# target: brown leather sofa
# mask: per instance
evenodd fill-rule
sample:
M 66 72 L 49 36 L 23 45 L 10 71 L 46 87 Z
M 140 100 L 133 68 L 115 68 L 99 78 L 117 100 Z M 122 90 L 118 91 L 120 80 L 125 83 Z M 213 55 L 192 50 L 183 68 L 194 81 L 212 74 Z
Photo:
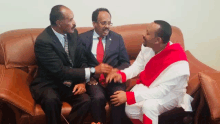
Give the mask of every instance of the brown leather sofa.
M 0 108 L 1 106 L 0 115 L 0 122 L 4 122 L 13 121 L 9 123 L 26 124 L 45 123 L 45 117 L 44 113 L 39 105 L 35 103 L 33 99 L 29 90 L 29 85 L 36 75 L 37 68 L 36 61 L 34 53 L 34 45 L 36 37 L 43 31 L 42 27 L 41 29 L 24 29 L 9 31 L 4 33 L 0 35 Z M 215 72 L 217 71 L 207 66 L 199 61 L 188 51 L 186 51 L 190 67 L 190 71 L 191 75 L 189 79 L 189 85 L 187 88 L 187 93 L 194 97 L 192 104 L 193 108 L 193 112 L 184 112 L 181 108 L 177 108 L 173 110 L 164 113 L 160 116 L 159 120 L 160 124 L 171 123 L 189 123 L 193 121 L 197 123 L 200 113 L 201 112 L 197 109 L 201 109 L 202 105 L 200 105 L 201 100 L 200 97 L 201 93 L 200 82 L 198 76 L 198 72 Z M 145 31 L 148 24 L 134 24 L 132 25 L 127 25 L 112 27 L 112 30 L 117 32 L 122 35 L 130 58 L 132 64 L 140 50 L 142 42 L 142 35 Z M 171 37 L 171 41 L 175 43 L 180 43 L 184 49 L 184 41 L 182 33 L 180 29 L 174 26 L 172 26 L 173 33 Z M 62 109 L 62 115 L 67 116 L 71 109 L 70 105 L 64 102 Z M 135 84 L 136 79 L 132 79 L 127 82 L 127 90 L 131 89 Z M 92 28 L 90 27 L 88 28 L 77 28 L 80 33 L 84 32 Z M 85 119 L 84 123 L 89 123 L 92 119 L 89 114 Z M 107 116 L 109 116 L 109 108 L 107 103 L 106 108 L 107 112 Z M 11 112 L 10 115 L 7 113 Z M 66 122 L 63 120 L 64 124 Z
M 201 117 L 199 118 L 205 118 L 203 119 L 206 123 L 213 124 L 220 124 L 220 88 L 220 72 L 200 72 L 199 75 L 199 79 L 201 83 L 202 93 L 201 91 L 203 101 L 201 102 L 203 110 L 201 110 L 202 115 L 200 115 Z

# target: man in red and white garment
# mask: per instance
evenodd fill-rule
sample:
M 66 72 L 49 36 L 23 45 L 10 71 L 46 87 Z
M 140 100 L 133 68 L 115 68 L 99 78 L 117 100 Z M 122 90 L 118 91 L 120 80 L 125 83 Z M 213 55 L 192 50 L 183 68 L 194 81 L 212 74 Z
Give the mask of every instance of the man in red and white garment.
M 132 88 L 130 92 L 116 91 L 111 97 L 111 101 L 116 107 L 126 102 L 126 106 L 125 111 L 128 116 L 134 124 L 140 124 L 138 123 L 149 124 L 158 124 L 158 116 L 163 113 L 176 107 L 182 107 L 186 111 L 192 111 L 191 106 L 192 97 L 186 93 L 186 88 L 189 75 L 189 66 L 186 55 L 180 44 L 176 43 L 173 44 L 170 40 L 171 35 L 172 31 L 170 24 L 162 20 L 158 20 L 153 22 L 147 27 L 145 36 L 143 34 L 143 45 L 141 46 L 141 50 L 136 59 L 134 63 L 129 67 L 116 73 L 110 73 L 106 79 L 107 82 L 111 82 L 113 79 L 115 83 L 119 81 L 123 82 L 136 76 L 140 74 L 136 85 Z

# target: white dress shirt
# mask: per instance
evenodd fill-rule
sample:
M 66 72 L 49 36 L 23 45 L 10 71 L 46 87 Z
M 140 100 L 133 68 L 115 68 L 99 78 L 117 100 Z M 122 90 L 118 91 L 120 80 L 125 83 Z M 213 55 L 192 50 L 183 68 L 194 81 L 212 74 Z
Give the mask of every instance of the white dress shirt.
M 94 29 L 93 36 L 93 40 L 92 47 L 91 51 L 95 58 L 97 58 L 97 46 L 99 41 L 98 37 L 100 37 L 96 32 Z M 106 37 L 104 37 L 103 39 L 102 37 L 102 42 L 104 50 L 105 51 Z

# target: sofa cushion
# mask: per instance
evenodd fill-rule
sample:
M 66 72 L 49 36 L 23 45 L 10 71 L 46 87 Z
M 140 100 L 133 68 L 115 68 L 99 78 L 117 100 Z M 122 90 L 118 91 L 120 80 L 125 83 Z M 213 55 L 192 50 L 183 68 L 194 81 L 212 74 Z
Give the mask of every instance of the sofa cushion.
M 36 63 L 34 52 L 34 45 L 33 38 L 30 33 L 31 32 L 33 32 L 29 29 L 30 30 L 24 29 L 20 30 L 17 30 L 11 31 L 1 34 L 0 39 L 0 55 L 1 59 L 0 63 L 3 64 L 5 64 L 6 68 L 21 67 L 37 64 Z
M 187 88 L 186 86 L 187 92 L 186 90 L 187 94 L 188 94 L 192 96 L 194 96 L 195 93 L 199 90 L 200 86 L 200 82 L 198 76 L 198 74 L 195 75 L 189 79 L 188 84 Z
M 70 113 L 72 107 L 66 102 L 63 102 L 62 109 L 62 114 L 66 116 Z M 45 114 L 42 109 L 40 105 L 38 104 L 36 104 L 35 109 L 35 114 L 33 115 L 38 116 L 44 116 Z
M 205 97 L 208 104 L 210 110 L 211 118 L 214 120 L 219 120 L 220 118 L 220 72 L 212 73 L 201 73 L 200 71 L 199 75 L 199 79 L 201 83 L 202 91 Z

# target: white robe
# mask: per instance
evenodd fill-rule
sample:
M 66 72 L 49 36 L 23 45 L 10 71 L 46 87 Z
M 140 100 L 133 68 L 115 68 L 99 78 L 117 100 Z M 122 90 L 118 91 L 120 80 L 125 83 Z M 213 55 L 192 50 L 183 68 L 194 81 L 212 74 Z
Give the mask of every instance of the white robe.
M 188 62 L 184 61 L 179 61 L 172 64 L 165 69 L 160 74 L 149 87 L 146 86 L 142 84 L 137 84 L 130 90 L 134 92 L 134 94 L 136 103 L 132 105 L 126 105 L 126 112 L 127 114 L 130 118 L 139 119 L 142 121 L 143 114 L 147 115 L 145 116 L 150 116 L 149 118 L 156 124 L 158 123 L 158 115 L 175 107 L 182 107 L 186 111 L 192 111 L 191 106 L 191 102 L 193 98 L 190 95 L 186 94 L 186 88 L 189 75 L 189 67 Z M 142 44 L 141 50 L 138 55 L 138 56 L 133 64 L 129 67 L 121 71 L 124 72 L 126 76 L 126 80 L 130 79 L 136 76 L 145 69 L 145 66 L 150 59 L 155 55 L 154 51 L 150 48 L 148 47 L 144 47 Z M 148 110 L 149 109 L 155 109 L 156 111 L 155 107 L 157 110 L 156 114 L 152 114 L 152 111 Z M 151 114 L 148 113 L 150 112 Z

